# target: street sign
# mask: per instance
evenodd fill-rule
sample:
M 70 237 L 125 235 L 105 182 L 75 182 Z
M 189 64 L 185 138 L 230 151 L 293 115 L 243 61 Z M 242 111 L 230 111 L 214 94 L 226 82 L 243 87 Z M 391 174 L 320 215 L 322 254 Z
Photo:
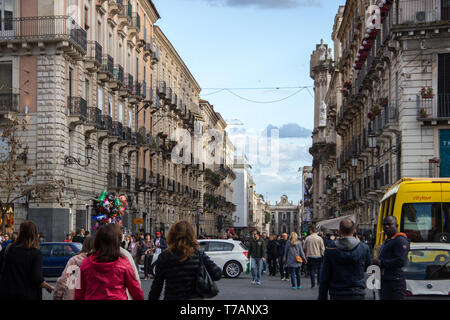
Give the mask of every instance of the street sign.
M 134 220 L 134 224 L 143 224 L 144 223 L 144 219 L 142 218 L 135 218 Z

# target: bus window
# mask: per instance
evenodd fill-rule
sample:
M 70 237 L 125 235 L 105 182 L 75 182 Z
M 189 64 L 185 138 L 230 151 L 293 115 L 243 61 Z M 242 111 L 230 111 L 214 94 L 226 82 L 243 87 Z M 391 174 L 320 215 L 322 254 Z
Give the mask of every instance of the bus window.
M 389 213 L 387 214 L 390 215 L 394 215 L 394 209 L 396 197 L 396 194 L 394 194 L 391 198 L 392 200 Z
M 383 220 L 388 214 L 389 216 L 391 202 L 392 198 L 391 196 L 390 198 L 389 198 L 385 201 L 386 203 L 386 207 L 383 214 Z
M 403 205 L 402 209 L 400 225 L 400 232 L 404 232 L 412 242 L 436 242 L 440 240 L 436 239 L 436 234 L 439 234 L 438 238 L 440 237 L 442 228 L 442 214 L 441 203 L 407 203 Z M 449 208 L 450 210 L 450 203 Z M 447 217 L 448 219 L 448 212 Z

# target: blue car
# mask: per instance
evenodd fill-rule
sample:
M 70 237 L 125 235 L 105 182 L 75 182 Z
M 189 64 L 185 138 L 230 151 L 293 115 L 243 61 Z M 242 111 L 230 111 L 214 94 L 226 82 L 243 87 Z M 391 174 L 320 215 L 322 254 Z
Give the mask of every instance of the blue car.
M 82 249 L 82 243 L 62 242 L 47 242 L 45 243 L 40 243 L 40 250 L 42 254 L 43 258 L 43 277 L 60 277 L 68 261 L 71 257 L 75 255 Z

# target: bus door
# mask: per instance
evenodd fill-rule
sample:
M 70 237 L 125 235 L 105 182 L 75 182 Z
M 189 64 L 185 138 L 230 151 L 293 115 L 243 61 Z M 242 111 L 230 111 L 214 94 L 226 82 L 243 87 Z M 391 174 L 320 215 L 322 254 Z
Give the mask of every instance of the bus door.
M 450 243 L 450 187 L 450 183 L 441 183 L 442 193 L 442 209 L 441 216 L 436 217 L 435 221 L 433 221 L 434 228 L 434 232 L 431 233 L 430 236 L 432 242 L 437 242 Z

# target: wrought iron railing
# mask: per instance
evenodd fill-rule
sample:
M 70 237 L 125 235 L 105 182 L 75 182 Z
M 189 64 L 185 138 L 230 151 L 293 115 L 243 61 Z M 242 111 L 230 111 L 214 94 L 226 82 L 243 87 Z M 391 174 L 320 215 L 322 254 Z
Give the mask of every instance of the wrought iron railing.
M 124 71 L 123 67 L 119 64 L 117 64 L 114 69 L 114 75 L 118 81 L 119 81 L 121 85 L 124 85 Z
M 132 75 L 128 73 L 125 78 L 125 85 L 126 85 L 128 90 L 131 92 L 133 92 L 133 88 L 134 82 L 133 84 L 134 79 L 133 81 L 133 77 Z
M 94 60 L 97 64 L 101 65 L 102 63 L 102 46 L 96 41 L 88 41 L 88 51 L 87 58 L 90 60 Z
M 113 134 L 118 137 L 123 138 L 123 126 L 121 122 L 116 121 L 114 122 L 113 123 Z
M 427 97 L 423 97 L 419 95 L 417 97 L 417 110 L 419 119 L 429 119 L 450 118 L 450 94 L 438 94 L 436 95 L 432 95 Z
M 136 13 L 133 13 L 131 17 L 131 21 L 129 27 L 133 27 L 137 29 L 139 33 L 141 25 L 140 20 L 140 15 Z
M 105 130 L 110 131 L 108 132 L 113 132 L 112 117 L 109 115 L 102 115 L 102 129 Z
M 110 74 L 112 77 L 114 74 L 114 58 L 109 55 L 105 55 L 107 56 L 103 56 L 102 62 L 101 71 Z
M 102 125 L 102 116 L 101 111 L 99 108 L 95 107 L 89 107 L 89 113 L 88 122 L 96 124 L 100 126 Z
M 7 93 L 4 93 L 0 94 L 0 112 L 19 112 L 19 94 Z
M 86 119 L 87 117 L 87 101 L 80 97 L 74 97 L 68 96 L 67 99 L 68 108 L 70 117 L 72 115 L 77 115 L 81 116 Z
M 158 96 L 164 98 L 166 96 L 167 92 L 167 86 L 165 81 L 160 81 L 157 86 L 157 92 Z
M 7 41 L 57 41 L 66 40 L 70 41 L 85 55 L 87 51 L 87 34 L 85 30 L 80 27 L 72 17 L 66 16 L 41 16 L 37 17 L 4 18 L 0 20 L 0 25 L 4 27 L 0 31 L 0 42 Z

